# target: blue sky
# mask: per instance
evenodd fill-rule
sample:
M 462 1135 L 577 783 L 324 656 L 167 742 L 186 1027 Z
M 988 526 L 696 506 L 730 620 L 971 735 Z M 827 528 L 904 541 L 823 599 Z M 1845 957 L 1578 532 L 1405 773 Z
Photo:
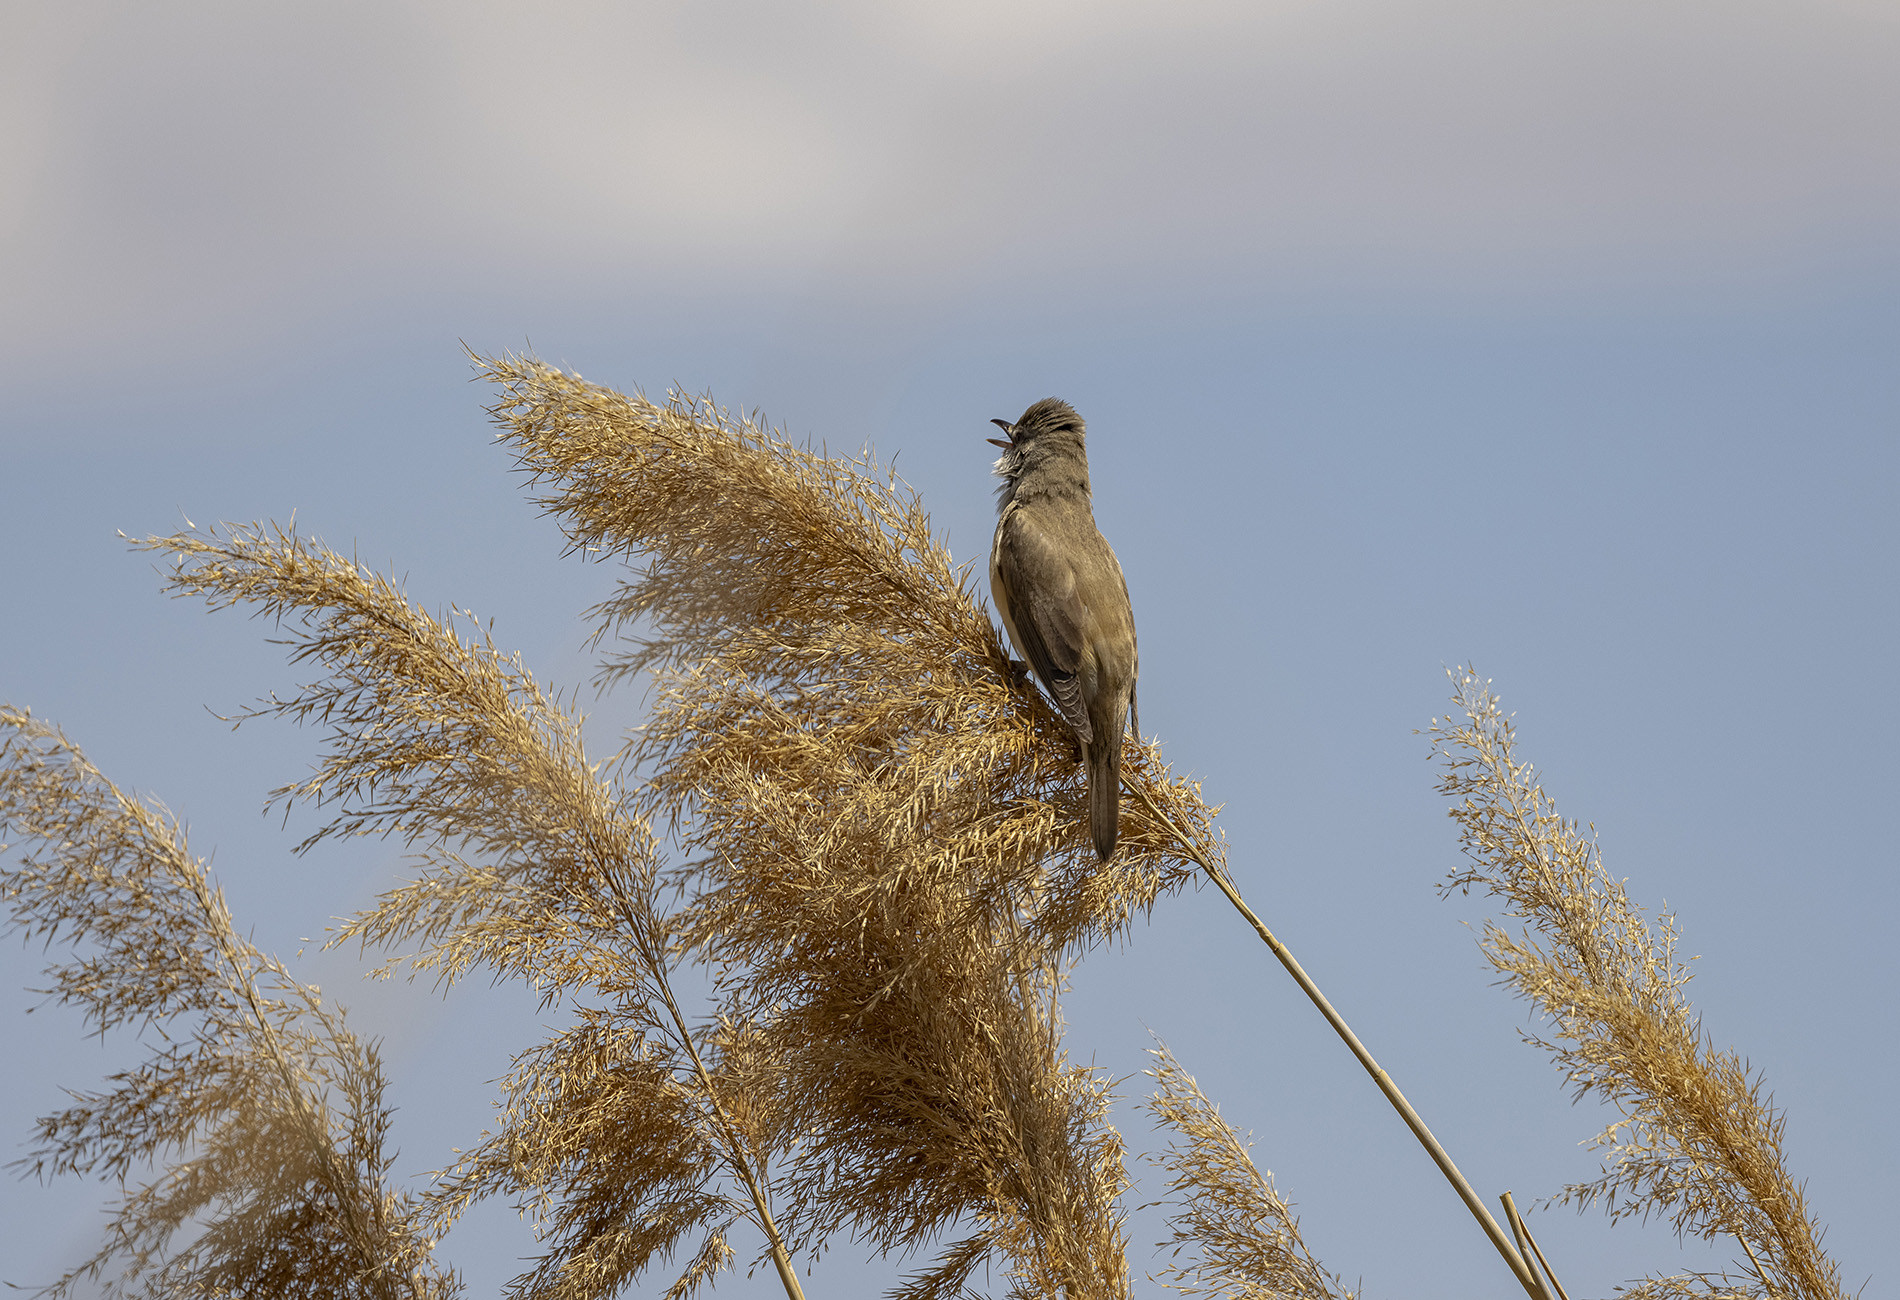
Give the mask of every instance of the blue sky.
M 1851 1288 L 1896 1277 L 1894 868 L 1896 557 L 1900 443 L 1900 9 L 1884 2 L 967 3 L 17 7 L 0 60 L 0 462 L 0 695 L 61 723 L 109 775 L 177 809 L 260 945 L 290 957 L 403 870 L 396 847 L 373 842 L 289 857 L 302 821 L 260 817 L 264 794 L 312 762 L 316 735 L 215 718 L 295 679 L 261 625 L 164 599 L 150 563 L 116 538 L 221 520 L 280 519 L 405 577 L 416 600 L 474 607 L 545 681 L 585 684 L 581 613 L 613 575 L 570 558 L 516 485 L 460 350 L 527 349 L 614 386 L 705 390 L 834 448 L 894 455 L 960 558 L 984 554 L 993 515 L 986 422 L 1056 393 L 1089 418 L 1098 519 L 1126 567 L 1142 640 L 1142 720 L 1219 803 L 1241 885 L 1394 1074 L 1483 1192 L 1531 1199 L 1591 1175 L 1595 1109 L 1572 1105 L 1476 953 L 1480 902 L 1434 896 L 1457 854 L 1417 729 L 1445 705 L 1445 666 L 1471 661 L 1495 681 L 1562 810 L 1597 826 L 1608 866 L 1642 903 L 1679 913 L 1707 1031 L 1760 1068 L 1788 1115 L 1787 1148 Z M 1299 1205 L 1310 1245 L 1372 1296 L 1511 1295 L 1511 1280 L 1355 1065 L 1216 896 L 1190 893 L 1075 972 L 1070 1049 L 1138 1085 L 1147 1027 L 1163 1034 Z M 309 946 L 298 966 L 386 1043 L 405 1176 L 440 1167 L 480 1134 L 497 1077 L 541 1023 L 518 990 L 362 985 L 355 959 Z M 133 1051 L 34 1003 L 38 950 L 7 948 L 1 1149 Z M 101 1189 L 0 1181 L 0 1279 L 37 1284 L 90 1251 Z M 1713 1257 L 1661 1229 L 1551 1211 L 1533 1222 L 1575 1296 Z M 443 1244 L 477 1295 L 494 1293 L 533 1243 L 510 1209 L 492 1206 Z M 841 1246 L 816 1264 L 808 1294 L 869 1294 L 894 1274 Z M 600 753 L 640 717 L 637 691 L 587 704 Z M 1136 1217 L 1136 1273 L 1159 1229 Z

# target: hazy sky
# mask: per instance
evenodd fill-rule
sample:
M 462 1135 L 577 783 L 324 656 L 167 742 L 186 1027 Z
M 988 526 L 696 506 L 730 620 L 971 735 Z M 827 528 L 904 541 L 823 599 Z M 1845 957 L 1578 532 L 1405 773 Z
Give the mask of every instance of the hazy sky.
M 1596 1108 L 1571 1105 L 1472 944 L 1482 904 L 1433 894 L 1457 854 L 1417 729 L 1445 704 L 1444 666 L 1471 661 L 1496 682 L 1563 811 L 1598 826 L 1608 866 L 1642 903 L 1679 912 L 1708 1033 L 1759 1067 L 1788 1115 L 1787 1148 L 1851 1288 L 1891 1291 L 1899 1265 L 1894 1033 L 1896 547 L 1900 498 L 1900 7 L 1890 0 L 1128 4 L 385 4 L 0 7 L 0 475 L 0 696 L 61 723 L 109 775 L 176 808 L 260 944 L 288 957 L 403 871 L 399 850 L 376 842 L 288 856 L 308 817 L 259 818 L 266 791 L 306 770 L 319 736 L 215 718 L 296 680 L 264 626 L 163 599 L 153 569 L 116 538 L 220 520 L 281 519 L 400 576 L 422 604 L 473 606 L 545 681 L 584 684 L 581 611 L 612 579 L 561 552 L 495 447 L 463 350 L 527 349 L 615 386 L 706 390 L 835 448 L 894 454 L 962 559 L 984 554 L 993 517 L 986 421 L 1056 393 L 1088 417 L 1098 518 L 1127 568 L 1142 644 L 1142 720 L 1219 803 L 1242 888 L 1327 988 L 1484 1192 L 1530 1200 L 1592 1175 Z M 1164 1035 L 1299 1205 L 1309 1245 L 1373 1297 L 1510 1296 L 1514 1284 L 1359 1070 L 1217 897 L 1190 893 L 1075 972 L 1070 1049 L 1139 1087 L 1148 1027 Z M 386 1043 L 404 1178 L 440 1167 L 478 1138 L 498 1077 L 543 1021 L 514 989 L 362 986 L 354 957 L 309 949 L 298 966 Z M 17 1156 L 32 1121 L 136 1052 L 36 1003 L 38 950 L 9 949 L 0 1149 Z M 91 1251 L 103 1188 L 0 1183 L 0 1281 L 40 1284 Z M 1578 1300 L 1642 1273 L 1724 1260 L 1643 1226 L 1551 1211 L 1533 1224 Z M 494 1293 L 534 1245 L 510 1209 L 494 1206 L 443 1244 L 478 1296 Z M 870 1295 L 896 1275 L 841 1245 L 816 1265 L 808 1295 Z M 603 755 L 640 713 L 634 691 L 593 702 L 588 734 Z M 1151 1212 L 1133 1221 L 1137 1277 L 1160 1230 Z M 737 1276 L 721 1291 L 770 1295 L 774 1279 Z M 1124 1103 L 1117 1120 L 1138 1151 L 1149 1131 Z

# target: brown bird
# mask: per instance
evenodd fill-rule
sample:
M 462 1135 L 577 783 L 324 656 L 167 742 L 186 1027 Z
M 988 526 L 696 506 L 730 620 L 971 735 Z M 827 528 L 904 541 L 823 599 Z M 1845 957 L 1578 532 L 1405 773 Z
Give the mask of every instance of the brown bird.
M 988 441 L 1004 449 L 994 468 L 1003 481 L 990 565 L 991 590 L 1012 644 L 1042 683 L 1079 740 L 1089 782 L 1090 828 L 1099 857 L 1106 862 L 1114 851 L 1118 832 L 1120 762 L 1124 733 L 1132 720 L 1139 735 L 1135 698 L 1138 663 L 1135 626 L 1125 580 L 1114 553 L 1096 525 L 1092 513 L 1083 420 L 1068 403 L 1049 397 L 1030 406 L 1016 423 L 993 419 L 1007 437 Z

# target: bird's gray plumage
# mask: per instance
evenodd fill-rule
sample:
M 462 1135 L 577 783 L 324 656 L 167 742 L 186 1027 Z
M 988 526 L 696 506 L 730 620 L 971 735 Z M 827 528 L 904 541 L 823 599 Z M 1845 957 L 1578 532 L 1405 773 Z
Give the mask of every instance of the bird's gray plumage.
M 1112 854 L 1118 833 L 1120 757 L 1124 733 L 1134 715 L 1138 659 L 1132 610 L 1120 564 L 1093 520 L 1083 420 L 1066 402 L 1051 398 L 1033 404 L 1014 425 L 994 420 L 1009 435 L 995 468 L 1003 480 L 990 570 L 992 593 L 1012 643 L 1040 680 L 1081 743 L 1089 776 L 1092 838 L 1103 861 Z

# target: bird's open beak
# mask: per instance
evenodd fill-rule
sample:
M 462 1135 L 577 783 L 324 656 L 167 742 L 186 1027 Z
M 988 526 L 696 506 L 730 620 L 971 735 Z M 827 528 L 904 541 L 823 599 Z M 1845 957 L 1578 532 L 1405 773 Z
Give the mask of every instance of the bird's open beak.
M 998 418 L 991 421 L 1008 435 L 1007 439 L 990 438 L 985 440 L 996 446 L 1007 449 L 1014 445 L 1014 428 L 1008 421 Z

